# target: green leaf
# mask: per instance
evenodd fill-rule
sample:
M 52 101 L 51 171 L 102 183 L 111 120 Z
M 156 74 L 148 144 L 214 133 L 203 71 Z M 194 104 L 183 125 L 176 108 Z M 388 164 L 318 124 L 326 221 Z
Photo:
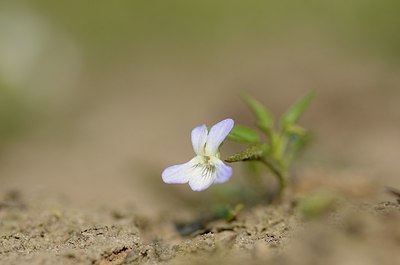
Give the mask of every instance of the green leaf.
M 228 140 L 245 143 L 251 143 L 256 144 L 254 143 L 259 143 L 260 141 L 259 135 L 253 130 L 247 127 L 239 125 L 235 125 L 228 136 L 227 137 Z
M 299 126 L 294 124 L 291 124 L 287 126 L 286 131 L 288 135 L 292 135 L 305 136 L 307 135 L 307 130 Z
M 233 162 L 245 161 L 252 160 L 260 160 L 263 156 L 267 148 L 267 146 L 265 145 L 256 145 L 248 148 L 243 151 L 233 155 L 227 158 L 225 161 L 230 163 Z
M 263 104 L 251 97 L 245 94 L 244 99 L 245 101 L 253 113 L 257 118 L 257 125 L 261 130 L 265 132 L 269 132 L 270 131 L 272 126 L 273 126 L 273 117 L 271 113 L 265 108 Z
M 214 209 L 214 211 L 217 217 L 225 219 L 225 221 L 229 222 L 235 219 L 242 210 L 244 207 L 244 205 L 242 204 L 238 204 L 234 206 L 236 207 L 226 206 L 219 206 Z
M 329 211 L 333 209 L 338 202 L 337 197 L 332 193 L 321 191 L 315 193 L 309 194 L 303 198 L 298 201 L 297 208 L 306 218 L 313 218 L 318 217 Z
M 314 97 L 316 93 L 312 92 L 309 92 L 308 94 L 293 104 L 284 114 L 281 119 L 281 125 L 284 130 L 287 130 L 287 128 L 296 122 L 300 117 Z

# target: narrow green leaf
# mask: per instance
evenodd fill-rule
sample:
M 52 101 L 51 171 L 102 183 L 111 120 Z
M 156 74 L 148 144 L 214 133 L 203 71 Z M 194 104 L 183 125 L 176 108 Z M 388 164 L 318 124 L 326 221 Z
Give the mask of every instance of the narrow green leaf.
M 256 144 L 254 143 L 259 143 L 260 141 L 259 135 L 253 130 L 247 127 L 239 125 L 235 125 L 228 136 L 227 137 L 228 140 L 245 143 L 251 143 Z
M 307 133 L 307 131 L 303 128 L 299 126 L 294 124 L 291 124 L 286 127 L 286 131 L 288 135 L 292 135 L 292 134 L 300 136 L 305 136 Z
M 257 125 L 262 131 L 266 132 L 270 131 L 271 128 L 273 124 L 273 117 L 271 113 L 265 108 L 263 104 L 251 97 L 245 94 L 244 99 L 245 101 L 257 119 Z
M 284 114 L 281 119 L 281 125 L 284 130 L 285 130 L 291 125 L 295 123 L 300 117 L 314 97 L 316 93 L 312 92 L 309 92 L 308 94 L 293 104 Z
M 256 145 L 248 148 L 241 152 L 235 154 L 227 158 L 225 161 L 230 163 L 233 162 L 245 161 L 252 160 L 259 160 L 262 158 L 265 151 L 267 147 L 265 146 L 267 145 Z

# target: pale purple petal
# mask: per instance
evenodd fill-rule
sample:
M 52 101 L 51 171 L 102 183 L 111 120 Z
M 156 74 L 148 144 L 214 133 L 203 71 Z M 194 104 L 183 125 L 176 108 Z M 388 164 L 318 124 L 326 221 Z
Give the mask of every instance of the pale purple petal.
M 197 163 L 198 160 L 196 156 L 195 158 L 186 163 L 172 166 L 171 166 L 167 168 L 163 171 L 161 175 L 164 182 L 170 184 L 178 184 L 187 183 L 191 177 L 193 172 L 192 172 L 194 167 L 198 162 Z
M 205 143 L 206 145 L 208 131 L 206 126 L 204 125 L 200 126 L 199 126 L 193 129 L 191 133 L 191 139 L 193 147 L 194 150 L 196 154 L 201 155 L 204 153 L 204 149 Z
M 206 153 L 209 155 L 216 155 L 219 147 L 229 133 L 232 129 L 234 125 L 234 121 L 231 119 L 226 119 L 216 124 L 211 128 L 207 138 L 206 148 Z
M 208 170 L 206 166 L 205 165 L 201 165 L 201 166 L 196 167 L 191 178 L 190 177 L 189 184 L 190 186 L 193 191 L 201 191 L 206 189 L 214 183 L 216 175 L 216 171 L 214 170 Z
M 229 166 L 225 165 L 222 161 L 218 159 L 219 162 L 215 163 L 216 169 L 216 179 L 215 177 L 214 183 L 223 183 L 229 180 L 232 175 L 233 171 L 233 169 Z

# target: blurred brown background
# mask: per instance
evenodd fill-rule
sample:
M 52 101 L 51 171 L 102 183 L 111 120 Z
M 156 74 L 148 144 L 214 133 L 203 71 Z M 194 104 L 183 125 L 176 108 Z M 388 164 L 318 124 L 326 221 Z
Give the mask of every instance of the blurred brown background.
M 210 125 L 229 116 L 238 123 L 253 125 L 253 118 L 239 97 L 244 91 L 257 98 L 278 115 L 295 100 L 313 89 L 318 95 L 300 122 L 314 132 L 314 140 L 298 166 L 303 170 L 320 170 L 333 178 L 346 177 L 348 172 L 376 181 L 381 185 L 400 186 L 398 164 L 400 146 L 399 131 L 400 67 L 399 2 L 394 0 L 309 1 L 97 1 L 85 3 L 81 1 L 2 1 L 0 5 L 0 190 L 18 189 L 65 195 L 78 204 L 111 204 L 132 202 L 141 210 L 150 212 L 170 205 L 176 193 L 189 193 L 188 186 L 173 186 L 161 184 L 160 172 L 167 166 L 189 160 L 193 155 L 189 134 L 193 127 L 205 123 Z M 226 145 L 221 155 L 227 155 L 235 149 Z M 206 195 L 197 193 L 189 195 L 199 200 Z M 236 173 L 233 178 L 240 179 L 240 173 Z

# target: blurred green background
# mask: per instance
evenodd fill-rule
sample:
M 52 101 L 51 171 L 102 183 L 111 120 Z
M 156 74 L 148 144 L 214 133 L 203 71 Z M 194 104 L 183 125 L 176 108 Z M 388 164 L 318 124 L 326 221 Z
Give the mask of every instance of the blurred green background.
M 164 167 L 190 159 L 192 155 L 189 135 L 191 128 L 203 123 L 211 124 L 225 117 L 231 117 L 240 123 L 250 125 L 254 122 L 239 96 L 246 91 L 265 104 L 275 113 L 280 114 L 295 100 L 310 90 L 317 91 L 317 98 L 301 122 L 315 132 L 315 141 L 303 160 L 310 167 L 332 168 L 336 170 L 354 170 L 390 185 L 399 185 L 396 165 L 400 147 L 398 136 L 400 111 L 398 104 L 400 97 L 400 34 L 400 2 L 395 0 L 299 1 L 58 1 L 2 1 L 0 5 L 0 180 L 3 188 L 47 189 L 72 195 L 79 202 L 94 201 L 100 192 L 105 201 L 132 198 L 138 201 L 159 202 L 150 191 L 156 189 L 171 189 L 175 192 L 186 192 L 186 187 L 163 186 L 158 175 Z M 227 147 L 226 153 L 235 149 Z

